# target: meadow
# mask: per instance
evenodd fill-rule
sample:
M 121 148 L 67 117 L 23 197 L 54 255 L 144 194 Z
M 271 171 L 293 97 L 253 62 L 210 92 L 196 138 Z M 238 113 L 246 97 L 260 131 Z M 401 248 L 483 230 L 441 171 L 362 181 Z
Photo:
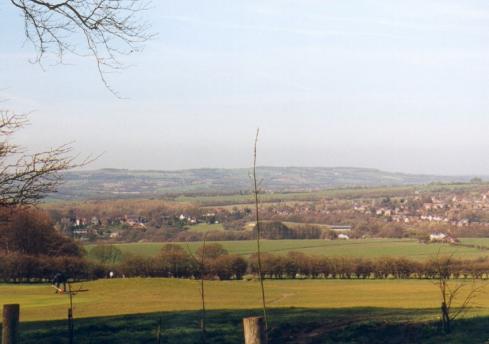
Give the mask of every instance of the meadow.
M 405 326 L 406 322 L 418 333 L 424 338 L 428 335 L 438 339 L 439 333 L 436 329 L 440 299 L 439 291 L 433 281 L 423 280 L 286 280 L 265 282 L 268 304 L 271 314 L 272 329 L 276 343 L 285 342 L 301 331 L 311 331 L 330 339 L 339 334 L 319 331 L 324 327 L 340 329 L 347 328 L 341 335 L 368 337 L 372 333 L 364 328 L 370 326 L 377 339 L 382 338 L 384 329 L 389 336 L 390 327 Z M 198 326 L 200 302 L 198 281 L 154 278 L 150 279 L 133 278 L 92 281 L 74 285 L 75 290 L 80 286 L 88 291 L 77 294 L 74 298 L 75 334 L 77 342 L 132 343 L 155 342 L 156 325 L 162 320 L 162 334 L 167 343 L 190 343 L 198 341 Z M 68 296 L 55 294 L 49 285 L 0 285 L 0 303 L 21 303 L 22 343 L 48 342 L 65 343 L 66 325 L 65 320 L 68 301 Z M 207 281 L 206 286 L 206 300 L 209 317 L 210 343 L 242 343 L 241 317 L 259 314 L 260 298 L 258 281 Z M 465 317 L 470 326 L 487 326 L 487 318 L 476 318 L 489 315 L 489 295 L 483 294 L 477 298 L 477 307 L 471 309 Z M 343 342 L 337 338 L 333 342 Z M 482 329 L 480 335 L 485 335 Z
M 220 223 L 214 224 L 201 223 L 187 227 L 189 232 L 203 233 L 211 231 L 222 231 L 224 230 L 224 226 Z
M 461 238 L 460 240 L 462 244 L 473 245 L 478 245 L 480 246 L 489 248 L 489 238 Z
M 268 252 L 276 254 L 285 254 L 291 251 L 298 251 L 303 253 L 330 256 L 369 257 L 373 258 L 386 256 L 401 257 L 423 260 L 437 255 L 452 254 L 459 258 L 473 258 L 489 256 L 489 252 L 470 247 L 454 246 L 443 244 L 426 244 L 410 239 L 361 239 L 357 240 L 261 240 L 263 252 Z M 146 256 L 155 256 L 166 243 L 129 243 L 125 244 L 114 244 L 125 253 Z M 256 250 L 256 242 L 252 240 L 244 241 L 224 241 L 214 242 L 220 244 L 231 253 L 247 256 L 253 254 Z M 200 242 L 174 242 L 193 252 L 203 244 Z M 94 245 L 86 245 L 88 252 Z

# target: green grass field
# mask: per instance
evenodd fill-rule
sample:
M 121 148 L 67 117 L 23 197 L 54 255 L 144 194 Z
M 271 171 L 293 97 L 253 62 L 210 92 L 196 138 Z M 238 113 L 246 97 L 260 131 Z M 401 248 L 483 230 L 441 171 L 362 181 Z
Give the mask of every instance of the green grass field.
M 211 231 L 223 231 L 224 229 L 223 225 L 219 223 L 217 224 L 198 223 L 200 224 L 189 226 L 188 227 L 188 231 L 193 232 L 199 232 L 203 233 Z
M 484 256 L 488 256 L 489 252 L 479 250 L 474 248 L 460 247 L 441 244 L 424 244 L 420 243 L 415 240 L 403 239 L 364 239 L 360 240 L 336 240 L 332 241 L 328 240 L 262 240 L 262 248 L 263 252 L 269 252 L 279 254 L 285 254 L 290 251 L 299 251 L 308 254 L 315 254 L 328 256 L 375 257 L 389 256 L 404 257 L 415 259 L 424 259 L 432 257 L 438 254 L 450 254 L 454 253 L 455 257 L 464 258 L 474 258 Z M 157 254 L 166 243 L 130 243 L 126 244 L 115 244 L 124 252 L 138 255 L 149 256 L 153 256 Z M 215 242 L 224 246 L 230 253 L 234 253 L 242 255 L 249 255 L 255 252 L 256 248 L 256 241 L 221 241 Z M 190 242 L 188 243 L 177 243 L 194 251 L 202 244 L 199 242 Z M 87 245 L 88 251 L 94 245 Z
M 440 338 L 440 333 L 436 330 L 440 297 L 437 288 L 432 281 L 422 280 L 285 280 L 265 282 L 272 327 L 272 343 L 296 343 L 294 336 L 310 338 L 317 341 L 304 341 L 308 343 L 384 342 L 404 343 L 408 336 L 422 337 L 425 343 L 483 343 L 487 338 L 488 318 L 476 318 L 489 315 L 489 294 L 481 294 L 476 300 L 477 307 L 470 309 L 454 334 Z M 156 328 L 161 318 L 164 343 L 199 343 L 199 332 L 198 327 L 200 302 L 198 281 L 166 279 L 134 279 L 100 280 L 81 284 L 88 291 L 77 294 L 74 298 L 75 334 L 77 343 L 154 343 Z M 66 343 L 66 324 L 65 320 L 68 301 L 67 295 L 56 295 L 49 285 L 0 285 L 0 303 L 21 303 L 21 343 Z M 207 281 L 206 301 L 208 311 L 209 343 L 242 343 L 241 317 L 260 314 L 260 302 L 259 285 L 257 281 Z
M 272 308 L 283 308 L 294 307 L 331 309 L 361 307 L 419 309 L 437 308 L 439 303 L 439 293 L 433 281 L 423 280 L 285 280 L 281 281 L 271 280 L 265 282 L 268 304 Z M 167 311 L 191 311 L 200 309 L 199 281 L 156 278 L 132 278 L 125 279 L 101 280 L 74 284 L 74 289 L 81 287 L 89 291 L 78 293 L 74 299 L 76 317 L 110 316 L 125 314 L 134 314 Z M 30 321 L 64 319 L 69 296 L 56 294 L 51 286 L 43 284 L 31 285 L 2 284 L 0 288 L 0 304 L 13 303 L 20 303 L 22 310 L 21 321 Z M 207 281 L 206 303 L 209 310 L 231 309 L 231 310 L 260 308 L 259 284 L 255 281 L 246 281 Z M 489 294 L 483 294 L 477 300 L 478 308 L 472 314 L 489 314 Z
M 460 240 L 462 244 L 477 245 L 479 245 L 484 246 L 489 248 L 489 238 L 461 238 Z

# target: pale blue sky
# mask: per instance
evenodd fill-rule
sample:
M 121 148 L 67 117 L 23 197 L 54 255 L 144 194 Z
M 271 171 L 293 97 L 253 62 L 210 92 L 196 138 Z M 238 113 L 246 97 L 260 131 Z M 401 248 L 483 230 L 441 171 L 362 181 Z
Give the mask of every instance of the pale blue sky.
M 0 4 L 0 87 L 7 106 L 18 111 L 32 111 L 32 124 L 16 137 L 20 142 L 37 149 L 71 141 L 81 154 L 106 152 L 89 168 L 109 167 L 147 169 L 169 169 L 203 167 L 246 167 L 250 165 L 253 136 L 257 126 L 261 128 L 259 163 L 263 165 L 340 166 L 371 167 L 395 171 L 452 174 L 489 174 L 489 3 L 485 1 L 392 1 L 258 0 L 236 1 L 156 1 L 146 15 L 158 37 L 149 42 L 141 54 L 124 59 L 131 67 L 121 73 L 108 76 L 112 86 L 129 99 L 120 101 L 103 88 L 92 60 L 70 57 L 67 66 L 51 66 L 48 60 L 43 70 L 27 61 L 35 55 L 28 43 L 24 44 L 22 20 L 7 1 Z

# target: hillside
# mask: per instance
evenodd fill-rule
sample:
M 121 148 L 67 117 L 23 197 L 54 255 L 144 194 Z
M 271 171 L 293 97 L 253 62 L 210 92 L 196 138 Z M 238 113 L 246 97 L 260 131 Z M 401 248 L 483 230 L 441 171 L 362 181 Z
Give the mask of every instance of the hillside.
M 87 171 L 74 171 L 66 173 L 64 177 L 65 183 L 59 188 L 59 192 L 51 197 L 58 199 L 87 199 L 110 198 L 153 197 L 164 195 L 187 194 L 215 194 L 248 193 L 251 185 L 248 168 L 238 169 L 196 169 L 169 171 L 106 169 Z M 374 169 L 342 167 L 259 167 L 258 172 L 259 178 L 263 180 L 261 186 L 265 191 L 274 192 L 307 191 L 333 188 L 359 186 L 364 187 L 426 184 L 434 182 L 464 182 L 470 180 L 471 176 L 450 176 L 422 175 L 387 172 Z

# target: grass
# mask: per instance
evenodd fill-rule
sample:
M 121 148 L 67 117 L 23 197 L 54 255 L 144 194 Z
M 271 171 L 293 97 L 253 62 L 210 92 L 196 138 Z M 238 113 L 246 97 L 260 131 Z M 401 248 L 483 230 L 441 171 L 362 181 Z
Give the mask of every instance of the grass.
M 402 186 L 398 187 L 364 188 L 344 188 L 305 192 L 266 193 L 260 195 L 260 202 L 265 203 L 300 201 L 312 201 L 327 198 L 353 198 L 366 197 L 370 195 L 381 197 L 389 194 L 407 192 L 415 189 L 415 187 L 409 186 Z M 228 195 L 214 195 L 180 196 L 175 198 L 175 201 L 179 202 L 196 203 L 205 206 L 209 206 L 226 205 L 231 206 L 245 204 L 252 204 L 254 197 L 250 194 L 246 195 L 236 194 L 230 194 Z
M 442 335 L 436 330 L 440 301 L 437 288 L 431 281 L 423 280 L 285 280 L 265 282 L 272 323 L 272 343 L 298 343 L 294 338 L 310 338 L 309 343 L 345 343 L 350 342 L 365 343 L 369 342 L 402 343 L 408 338 L 414 338 L 412 342 L 420 342 L 419 335 L 427 343 L 483 343 L 487 338 L 488 318 L 477 318 L 489 315 L 489 295 L 483 293 L 477 299 L 477 308 L 473 308 L 450 337 Z M 155 329 L 161 318 L 164 343 L 192 343 L 199 342 L 198 322 L 200 305 L 198 281 L 167 279 L 133 279 L 102 280 L 83 283 L 83 287 L 89 290 L 74 297 L 75 334 L 77 343 L 148 343 L 155 342 Z M 52 287 L 45 285 L 0 285 L 0 304 L 11 303 L 21 303 L 21 343 L 66 343 L 66 311 L 69 297 L 54 294 Z M 241 318 L 247 316 L 258 315 L 260 301 L 259 286 L 256 281 L 207 281 L 207 296 L 209 343 L 242 343 Z M 469 330 L 472 335 L 463 337 Z
M 452 334 L 446 335 L 442 333 L 436 320 L 420 321 L 419 318 L 428 317 L 436 319 L 438 309 L 387 309 L 371 308 L 325 309 L 288 308 L 284 309 L 273 309 L 269 312 L 271 324 L 270 344 L 297 343 L 426 343 L 430 344 L 441 343 L 486 343 L 489 317 L 477 317 L 456 321 Z M 196 311 L 185 311 L 181 312 L 162 312 L 100 318 L 75 319 L 75 343 L 156 343 L 156 327 L 161 323 L 162 343 L 183 344 L 201 343 L 200 332 L 198 325 L 200 313 Z M 227 310 L 209 311 L 207 315 L 207 343 L 212 344 L 223 343 L 230 344 L 243 342 L 242 318 L 260 314 L 258 309 L 228 311 Z M 33 323 L 20 323 L 21 334 L 20 339 L 22 343 L 67 343 L 66 320 L 61 321 L 45 321 Z
M 271 280 L 265 282 L 269 308 L 285 308 L 294 307 L 335 309 L 360 307 L 422 309 L 436 308 L 439 303 L 439 293 L 432 281 L 422 280 L 285 280 L 281 281 Z M 200 309 L 199 281 L 156 278 L 131 278 L 124 279 L 101 280 L 82 283 L 81 286 L 89 291 L 79 293 L 74 297 L 75 313 L 77 318 L 158 312 L 194 311 Z M 66 315 L 68 296 L 55 294 L 50 285 L 0 285 L 0 304 L 19 303 L 22 309 L 21 321 L 33 321 L 63 319 Z M 260 308 L 259 284 L 255 281 L 208 281 L 206 300 L 208 310 Z M 483 294 L 477 299 L 479 308 L 474 311 L 474 315 L 489 315 L 489 294 Z
M 477 245 L 483 246 L 489 248 L 489 238 L 461 238 L 460 240 L 462 244 Z
M 314 223 L 294 222 L 286 221 L 279 221 L 288 227 L 294 229 L 312 226 L 316 227 L 322 230 L 323 231 L 329 230 L 331 229 L 331 225 L 326 224 Z M 251 222 L 246 223 L 243 229 L 246 230 L 253 230 L 255 226 L 255 222 L 251 221 Z M 263 223 L 268 223 L 273 222 L 275 221 L 270 221 L 264 220 L 266 221 L 260 221 Z
M 211 231 L 223 231 L 224 229 L 223 225 L 219 223 L 217 224 L 198 223 L 200 224 L 193 225 L 188 227 L 188 231 L 191 232 L 203 233 Z
M 333 256 L 371 257 L 373 258 L 387 256 L 405 257 L 413 259 L 425 259 L 439 254 L 449 254 L 454 253 L 455 257 L 474 258 L 489 255 L 489 252 L 483 251 L 473 248 L 452 246 L 444 244 L 426 244 L 420 243 L 415 240 L 405 239 L 363 239 L 359 240 L 336 240 L 332 241 L 328 240 L 262 240 L 262 251 L 280 254 L 285 254 L 290 251 L 299 251 L 308 254 L 313 254 Z M 127 244 L 116 244 L 123 252 L 146 256 L 153 256 L 157 254 L 166 243 L 129 243 Z M 217 242 L 225 247 L 230 253 L 234 253 L 246 256 L 256 252 L 256 241 L 222 241 Z M 190 242 L 188 243 L 175 243 L 189 247 L 193 252 L 202 244 L 199 242 Z M 88 250 L 94 245 L 87 245 Z

